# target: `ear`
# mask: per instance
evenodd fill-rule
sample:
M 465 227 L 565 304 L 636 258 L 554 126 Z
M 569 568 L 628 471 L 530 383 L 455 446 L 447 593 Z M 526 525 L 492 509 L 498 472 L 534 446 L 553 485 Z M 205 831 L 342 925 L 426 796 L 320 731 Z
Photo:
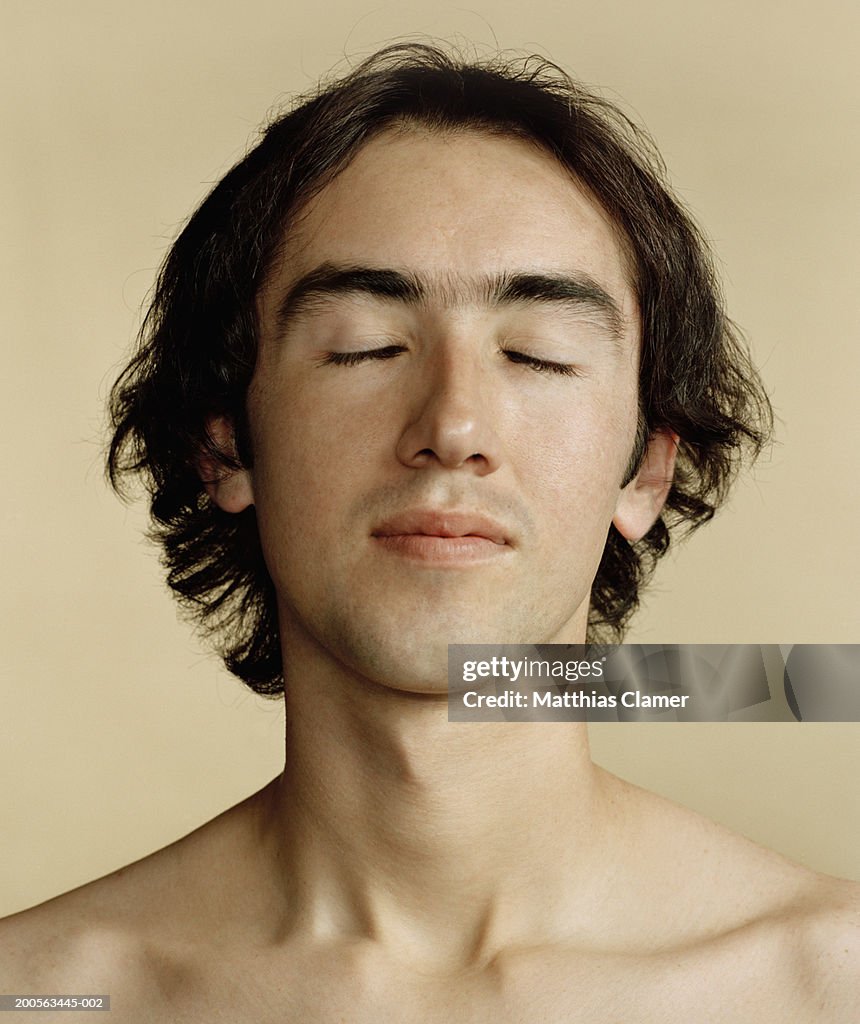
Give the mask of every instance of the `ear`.
M 246 469 L 231 469 L 204 451 L 197 458 L 197 470 L 211 500 L 225 512 L 239 513 L 254 503 L 253 487 L 250 472 Z M 234 459 L 237 454 L 233 425 L 230 419 L 224 416 L 210 416 L 206 421 L 207 432 L 217 448 Z
M 620 492 L 612 522 L 616 528 L 628 541 L 635 542 L 645 536 L 656 521 L 662 509 L 671 487 L 679 437 L 676 433 L 662 430 L 654 433 L 648 441 L 644 458 L 636 475 Z

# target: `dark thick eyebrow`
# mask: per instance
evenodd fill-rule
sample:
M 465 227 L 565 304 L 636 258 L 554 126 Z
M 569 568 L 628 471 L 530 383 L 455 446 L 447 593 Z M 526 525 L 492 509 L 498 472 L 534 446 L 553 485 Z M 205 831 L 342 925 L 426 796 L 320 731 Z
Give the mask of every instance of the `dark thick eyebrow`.
M 470 304 L 492 309 L 503 305 L 526 304 L 554 305 L 577 311 L 587 310 L 602 319 L 615 339 L 620 338 L 624 325 L 624 317 L 617 302 L 600 284 L 587 275 L 578 273 L 509 272 L 466 279 L 451 276 L 429 279 L 413 272 L 394 269 L 324 263 L 304 275 L 291 285 L 277 307 L 275 321 L 279 334 L 284 332 L 294 319 L 333 297 L 349 295 L 367 295 L 381 300 L 423 307 L 435 301 L 443 307 L 460 307 Z

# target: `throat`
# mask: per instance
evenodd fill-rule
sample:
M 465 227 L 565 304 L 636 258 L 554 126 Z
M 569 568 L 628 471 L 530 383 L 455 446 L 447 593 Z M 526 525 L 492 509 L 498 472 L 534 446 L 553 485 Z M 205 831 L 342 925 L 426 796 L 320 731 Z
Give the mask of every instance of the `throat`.
M 287 708 L 287 753 L 284 772 L 273 787 L 268 820 L 272 850 L 276 850 L 288 917 L 296 927 L 309 927 L 336 937 L 369 938 L 398 949 L 414 948 L 420 958 L 451 957 L 465 963 L 482 961 L 507 944 L 548 942 L 568 928 L 564 892 L 590 893 L 602 868 L 607 814 L 600 773 L 591 762 L 584 723 L 449 723 L 445 700 L 390 700 L 371 710 L 330 702 L 321 717 L 302 714 L 300 689 L 292 688 Z

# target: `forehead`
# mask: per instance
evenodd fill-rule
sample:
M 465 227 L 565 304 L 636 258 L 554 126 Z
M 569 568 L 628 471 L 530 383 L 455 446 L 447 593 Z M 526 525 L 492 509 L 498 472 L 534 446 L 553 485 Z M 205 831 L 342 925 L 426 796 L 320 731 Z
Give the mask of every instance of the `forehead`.
M 264 293 L 276 292 L 317 266 L 328 263 L 403 269 L 440 284 L 439 301 L 468 301 L 471 282 L 505 273 L 574 273 L 595 281 L 612 296 L 627 320 L 635 320 L 636 306 L 624 246 L 610 218 L 579 182 L 547 152 L 524 140 L 464 130 L 438 132 L 412 126 L 385 131 L 365 145 L 347 166 L 308 203 L 289 232 L 281 264 L 275 267 Z

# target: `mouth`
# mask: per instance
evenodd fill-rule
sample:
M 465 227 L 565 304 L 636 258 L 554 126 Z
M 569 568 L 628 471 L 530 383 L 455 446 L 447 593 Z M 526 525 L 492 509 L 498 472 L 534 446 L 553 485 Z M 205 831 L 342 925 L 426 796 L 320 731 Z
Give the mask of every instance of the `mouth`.
M 372 531 L 373 537 L 386 551 L 421 561 L 440 563 L 444 562 L 457 563 L 480 561 L 496 557 L 511 550 L 511 542 L 509 532 L 495 520 L 477 513 L 453 511 L 416 510 L 397 515 L 380 523 Z

